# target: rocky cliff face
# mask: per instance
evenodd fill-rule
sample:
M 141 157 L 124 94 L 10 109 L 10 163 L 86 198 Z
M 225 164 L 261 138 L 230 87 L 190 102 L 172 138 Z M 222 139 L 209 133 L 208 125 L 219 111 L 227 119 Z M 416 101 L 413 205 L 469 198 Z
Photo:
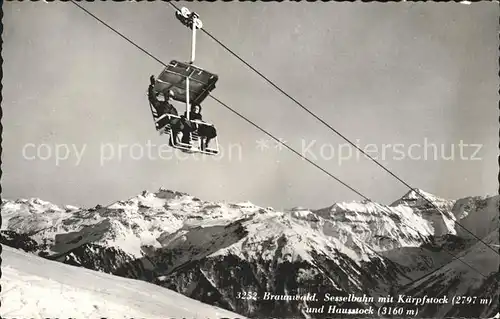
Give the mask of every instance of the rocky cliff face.
M 499 275 L 500 256 L 491 251 L 484 243 L 478 242 L 471 247 L 458 254 L 457 258 L 436 270 L 405 287 L 402 294 L 419 298 L 430 297 L 446 298 L 446 303 L 427 303 L 418 309 L 421 317 L 454 318 L 460 317 L 471 318 L 490 318 L 499 312 L 499 300 L 500 296 Z M 485 243 L 498 250 L 499 246 L 498 228 L 482 239 Z
M 402 293 L 430 295 L 458 293 L 452 282 L 460 280 L 473 288 L 465 293 L 479 295 L 478 289 L 487 289 L 484 296 L 498 284 L 498 255 L 487 248 L 456 223 L 462 224 L 478 236 L 487 238 L 498 245 L 494 230 L 498 228 L 498 197 L 472 197 L 456 200 L 445 200 L 419 190 L 438 210 L 411 191 L 388 207 L 373 202 L 353 203 L 337 203 L 324 209 L 314 210 L 296 208 L 281 212 L 247 203 L 213 203 L 203 201 L 187 194 L 161 189 L 154 193 L 145 192 L 126 201 L 120 201 L 109 206 L 86 209 L 62 207 L 37 199 L 2 202 L 3 225 L 2 243 L 69 264 L 130 278 L 140 279 L 172 289 L 195 299 L 252 317 L 285 316 L 289 318 L 320 318 L 333 315 L 312 312 L 312 308 L 333 305 L 344 308 L 381 306 L 376 297 Z M 469 316 L 472 310 L 487 315 L 495 304 L 479 304 L 475 309 L 451 305 L 434 307 L 429 305 L 418 308 L 424 317 Z M 339 296 L 372 296 L 376 301 L 323 302 L 326 293 Z M 474 262 L 486 263 L 481 276 L 454 257 L 458 253 Z M 308 293 L 315 296 L 306 300 L 264 300 L 264 295 L 304 295 Z

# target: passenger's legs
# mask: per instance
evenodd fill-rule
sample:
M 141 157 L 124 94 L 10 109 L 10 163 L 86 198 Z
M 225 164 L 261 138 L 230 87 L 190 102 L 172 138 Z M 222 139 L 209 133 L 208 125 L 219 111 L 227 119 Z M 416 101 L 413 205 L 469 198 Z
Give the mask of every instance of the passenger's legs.
M 184 127 L 184 126 L 180 120 L 179 118 L 175 118 L 173 117 L 170 123 L 171 127 L 172 137 L 173 141 L 177 144 L 179 142 L 178 138 L 182 131 Z M 172 139 L 170 142 L 171 143 Z
M 214 127 L 213 126 L 205 125 L 200 125 L 198 132 L 199 135 L 202 140 L 202 150 L 203 150 L 208 147 L 210 142 L 216 135 L 216 131 Z
M 211 140 L 217 136 L 216 130 L 215 127 L 211 126 L 206 126 L 205 133 L 206 138 L 205 147 L 209 147 L 208 146 Z
M 190 144 L 190 134 L 193 130 L 192 123 L 186 120 L 187 121 L 184 121 L 183 125 L 181 142 L 185 144 Z

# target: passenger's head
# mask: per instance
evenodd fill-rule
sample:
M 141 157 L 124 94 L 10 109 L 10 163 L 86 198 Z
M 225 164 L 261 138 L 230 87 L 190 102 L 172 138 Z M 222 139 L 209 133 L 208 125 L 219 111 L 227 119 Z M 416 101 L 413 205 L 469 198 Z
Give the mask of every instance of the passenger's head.
M 201 106 L 197 105 L 196 104 L 193 108 L 193 112 L 196 113 L 200 113 L 201 111 Z

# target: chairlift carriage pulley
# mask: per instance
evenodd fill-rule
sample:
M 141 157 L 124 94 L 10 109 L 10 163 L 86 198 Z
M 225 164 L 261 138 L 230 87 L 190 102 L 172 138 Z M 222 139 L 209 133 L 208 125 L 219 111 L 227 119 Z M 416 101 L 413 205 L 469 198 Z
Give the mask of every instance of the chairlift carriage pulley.
M 176 18 L 184 25 L 192 30 L 192 38 L 191 59 L 188 63 L 172 60 L 152 83 L 152 92 L 155 97 L 160 94 L 164 96 L 166 101 L 170 99 L 174 101 L 185 103 L 186 109 L 184 117 L 176 114 L 163 113 L 152 104 L 150 95 L 150 105 L 156 128 L 160 135 L 167 134 L 170 139 L 170 146 L 188 152 L 201 153 L 213 155 L 220 153 L 215 126 L 209 123 L 190 118 L 192 106 L 201 108 L 201 104 L 214 88 L 219 76 L 194 65 L 196 42 L 196 30 L 202 28 L 202 23 L 197 14 L 184 7 L 176 12 Z M 178 133 L 187 134 L 182 141 L 177 140 Z M 212 140 L 213 148 L 206 144 L 207 140 Z

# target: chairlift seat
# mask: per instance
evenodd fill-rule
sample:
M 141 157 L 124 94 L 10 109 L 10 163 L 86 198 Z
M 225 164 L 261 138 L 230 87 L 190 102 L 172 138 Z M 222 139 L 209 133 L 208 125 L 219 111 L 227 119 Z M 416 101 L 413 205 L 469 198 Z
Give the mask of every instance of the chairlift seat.
M 194 152 L 215 155 L 219 153 L 218 140 L 216 136 L 214 142 L 217 147 L 213 148 L 208 147 L 203 150 L 201 148 L 201 143 L 204 142 L 197 130 L 190 132 L 190 144 L 179 143 L 175 141 L 172 133 L 172 129 L 170 123 L 173 118 L 181 119 L 181 116 L 170 114 L 164 114 L 158 117 L 155 111 L 154 113 L 154 108 L 151 108 L 153 112 L 153 116 L 155 120 L 156 129 L 160 135 L 166 134 L 165 135 L 169 136 L 171 143 L 174 147 L 187 152 Z M 205 125 L 213 126 L 213 124 L 205 122 L 201 122 L 194 120 L 189 121 L 195 123 L 202 123 Z

